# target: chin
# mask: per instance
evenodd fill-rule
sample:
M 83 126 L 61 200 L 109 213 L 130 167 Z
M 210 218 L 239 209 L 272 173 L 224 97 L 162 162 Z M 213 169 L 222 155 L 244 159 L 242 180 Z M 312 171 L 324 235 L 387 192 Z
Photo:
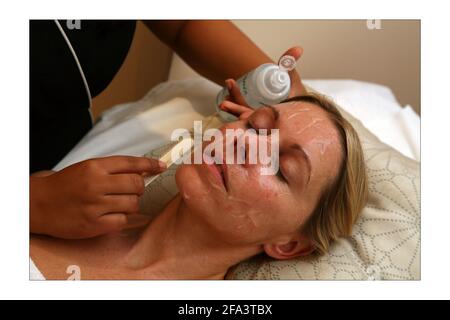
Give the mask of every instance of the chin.
M 175 176 L 177 187 L 185 205 L 190 209 L 192 213 L 199 217 L 214 229 L 219 228 L 219 229 L 223 228 L 222 222 L 219 221 L 223 218 L 221 206 L 223 205 L 223 201 L 216 198 L 214 192 L 211 192 L 211 188 L 208 184 L 208 182 L 203 180 L 198 170 L 198 166 L 194 165 L 181 165 L 177 171 Z
M 177 171 L 175 176 L 176 184 L 181 196 L 186 204 L 193 209 L 197 210 L 207 204 L 203 203 L 209 198 L 205 196 L 207 191 L 203 182 L 197 170 L 195 165 L 181 165 Z

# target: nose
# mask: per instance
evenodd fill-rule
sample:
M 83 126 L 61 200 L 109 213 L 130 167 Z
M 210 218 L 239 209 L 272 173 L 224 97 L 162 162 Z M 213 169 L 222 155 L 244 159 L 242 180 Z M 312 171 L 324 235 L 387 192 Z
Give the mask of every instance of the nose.
M 261 142 L 264 142 L 264 146 L 267 144 L 268 138 L 271 134 L 272 129 L 275 129 L 278 115 L 277 111 L 271 107 L 263 107 L 256 110 L 246 119 L 239 120 L 234 122 L 230 122 L 223 125 L 220 129 L 225 141 L 221 141 L 223 149 L 222 154 L 224 160 L 227 159 L 226 154 L 226 146 L 228 145 L 234 149 L 234 161 L 236 161 L 238 153 L 241 156 L 240 159 L 245 162 L 240 164 L 246 167 L 257 164 L 258 154 Z M 239 130 L 242 134 L 230 135 L 225 132 L 229 129 L 233 132 L 238 133 L 234 130 Z M 251 133 L 246 129 L 254 129 L 253 133 Z M 265 132 L 261 132 L 261 130 L 265 130 Z
M 264 129 L 266 129 L 270 134 L 270 129 L 275 129 L 276 119 L 277 121 L 275 111 L 270 108 L 272 107 L 262 107 L 253 113 L 248 119 L 249 125 L 259 133 L 259 130 Z

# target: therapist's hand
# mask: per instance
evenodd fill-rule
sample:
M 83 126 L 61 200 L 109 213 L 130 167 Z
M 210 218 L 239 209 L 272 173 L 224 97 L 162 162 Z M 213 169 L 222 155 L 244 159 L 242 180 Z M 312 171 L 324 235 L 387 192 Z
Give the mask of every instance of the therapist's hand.
M 138 197 L 144 193 L 144 175 L 155 175 L 165 170 L 165 165 L 157 160 L 142 157 L 120 156 L 113 156 L 104 158 L 92 159 L 77 163 L 57 172 L 46 171 L 30 176 L 30 225 L 31 233 L 42 234 L 65 239 L 77 239 L 88 238 L 119 231 L 131 226 L 139 226 L 147 224 L 149 219 L 140 214 Z
M 226 100 L 239 105 L 251 107 L 247 104 L 240 91 L 237 85 L 235 80 L 231 79 L 227 79 L 225 82 L 227 88 L 230 93 Z M 289 98 L 300 95 L 305 93 L 305 89 L 303 85 L 299 74 L 295 68 L 288 72 L 291 82 L 291 88 L 288 97 Z M 292 56 L 298 61 L 303 54 L 303 49 L 300 47 L 292 47 L 285 52 L 280 58 L 286 55 Z

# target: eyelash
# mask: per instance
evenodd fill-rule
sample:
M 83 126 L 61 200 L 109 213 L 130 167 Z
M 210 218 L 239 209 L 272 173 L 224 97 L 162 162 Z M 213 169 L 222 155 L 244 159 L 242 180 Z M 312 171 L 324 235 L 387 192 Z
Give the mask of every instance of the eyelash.
M 279 169 L 276 175 L 279 180 L 284 183 L 287 183 L 287 180 L 283 174 L 282 175 L 281 169 Z

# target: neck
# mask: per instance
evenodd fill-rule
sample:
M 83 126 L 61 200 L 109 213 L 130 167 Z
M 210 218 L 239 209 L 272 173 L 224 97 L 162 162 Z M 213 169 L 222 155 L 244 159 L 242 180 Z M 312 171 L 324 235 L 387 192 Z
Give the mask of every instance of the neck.
M 156 279 L 223 279 L 229 268 L 243 260 L 261 252 L 261 246 L 239 246 L 227 244 L 217 240 L 201 219 L 186 206 L 181 197 L 177 195 L 164 210 L 147 228 L 126 257 L 126 264 L 134 270 L 144 273 L 146 277 Z

